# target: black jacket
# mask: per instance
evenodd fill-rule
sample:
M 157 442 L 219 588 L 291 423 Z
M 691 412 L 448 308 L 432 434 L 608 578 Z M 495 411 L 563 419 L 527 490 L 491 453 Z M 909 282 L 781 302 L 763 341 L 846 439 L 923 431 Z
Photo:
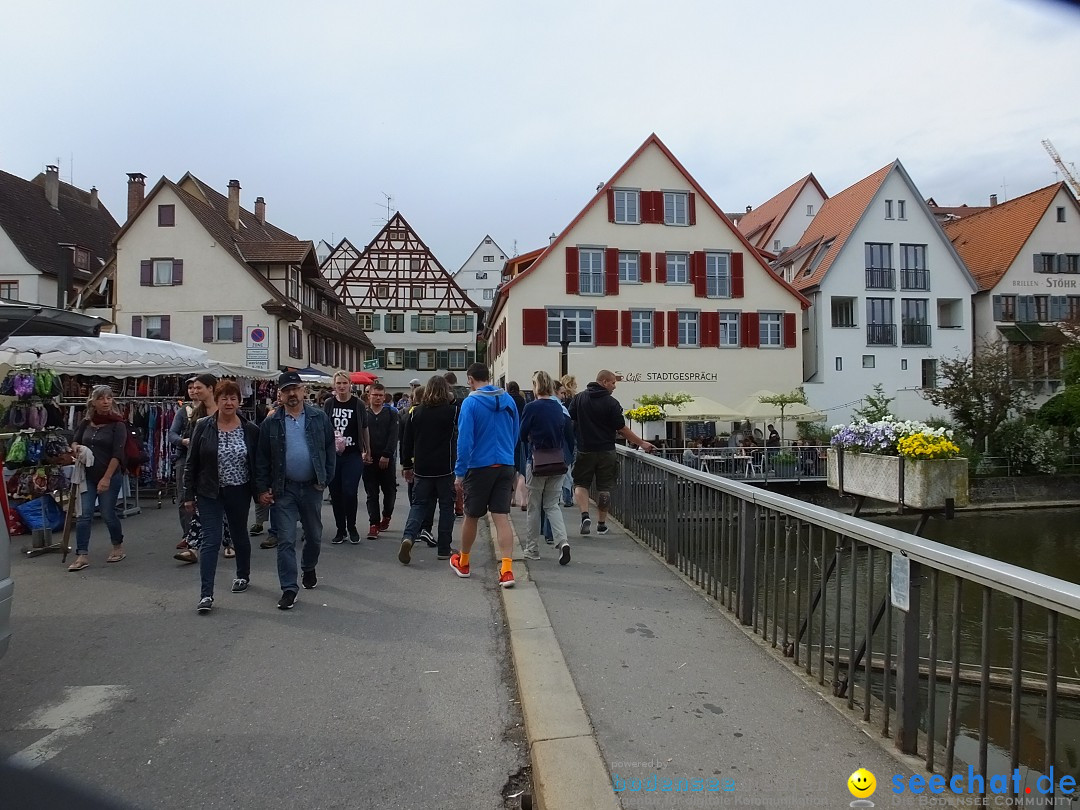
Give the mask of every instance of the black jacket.
M 220 495 L 218 468 L 218 433 L 216 416 L 208 416 L 198 420 L 192 433 L 188 450 L 184 481 L 184 490 L 190 496 L 197 495 L 201 497 L 216 498 Z M 248 488 L 254 495 L 255 487 L 255 460 L 259 434 L 259 428 L 241 416 L 241 428 L 247 448 L 248 472 Z
M 596 382 L 589 382 L 586 390 L 577 394 L 571 401 L 568 409 L 577 431 L 578 449 L 583 452 L 615 451 L 615 433 L 626 425 L 621 406 L 608 390 Z
M 401 463 L 403 469 L 412 469 L 418 477 L 431 477 L 453 474 L 456 452 L 456 444 L 454 438 L 457 408 L 454 402 L 431 407 L 424 405 L 416 406 L 405 421 L 403 435 Z
M 397 454 L 398 448 L 398 436 L 400 416 L 396 408 L 384 404 L 377 415 L 368 407 L 365 416 L 369 433 L 370 449 L 372 459 L 375 463 L 382 457 L 393 460 Z

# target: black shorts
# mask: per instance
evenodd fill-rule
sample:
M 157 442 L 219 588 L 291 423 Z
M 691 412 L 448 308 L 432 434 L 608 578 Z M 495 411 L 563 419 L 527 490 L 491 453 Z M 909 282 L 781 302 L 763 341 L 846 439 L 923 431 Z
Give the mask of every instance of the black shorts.
M 501 465 L 489 467 L 473 468 L 468 470 L 463 480 L 464 496 L 464 512 L 466 516 L 476 518 L 482 517 L 489 511 L 493 514 L 509 514 L 516 473 L 514 466 Z
M 587 452 L 579 451 L 576 455 L 572 471 L 572 475 L 575 486 L 590 488 L 595 478 L 597 492 L 610 492 L 617 483 L 619 467 L 616 451 L 601 451 Z

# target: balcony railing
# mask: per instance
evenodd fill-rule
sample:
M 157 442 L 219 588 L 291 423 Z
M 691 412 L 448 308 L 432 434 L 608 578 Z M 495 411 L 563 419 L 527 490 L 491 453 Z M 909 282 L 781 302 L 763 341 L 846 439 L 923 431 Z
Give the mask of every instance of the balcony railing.
M 891 268 L 866 268 L 866 289 L 878 289 L 891 290 L 895 289 L 894 270 Z
M 872 346 L 875 345 L 896 345 L 896 328 L 895 324 L 869 324 L 867 327 L 867 344 Z
M 901 290 L 916 290 L 925 291 L 929 290 L 929 274 L 927 269 L 905 269 L 900 271 Z
M 909 346 L 930 346 L 930 328 L 929 324 L 919 324 L 907 323 L 902 325 L 901 331 L 902 345 Z

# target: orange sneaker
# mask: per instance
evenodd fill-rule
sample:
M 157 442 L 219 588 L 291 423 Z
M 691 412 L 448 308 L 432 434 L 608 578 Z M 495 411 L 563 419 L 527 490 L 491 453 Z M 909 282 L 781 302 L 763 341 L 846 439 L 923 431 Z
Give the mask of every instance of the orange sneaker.
M 450 565 L 456 575 L 462 578 L 466 578 L 470 577 L 470 566 L 466 565 L 462 567 L 460 560 L 460 554 L 455 553 L 450 556 Z
M 512 588 L 516 582 L 512 571 L 506 571 L 501 574 L 499 580 L 499 585 L 504 588 Z

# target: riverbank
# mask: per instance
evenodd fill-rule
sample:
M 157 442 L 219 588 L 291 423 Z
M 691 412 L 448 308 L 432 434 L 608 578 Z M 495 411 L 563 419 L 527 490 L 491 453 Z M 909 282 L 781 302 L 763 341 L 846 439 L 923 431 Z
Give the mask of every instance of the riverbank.
M 1080 507 L 1080 475 L 1044 475 L 1003 477 L 973 478 L 970 483 L 970 506 L 963 511 L 975 511 Z M 856 500 L 855 496 L 841 495 L 821 481 L 798 483 L 769 483 L 767 489 L 817 505 L 847 513 L 853 510 Z M 867 498 L 861 514 L 868 515 L 896 513 L 897 507 L 892 504 Z

